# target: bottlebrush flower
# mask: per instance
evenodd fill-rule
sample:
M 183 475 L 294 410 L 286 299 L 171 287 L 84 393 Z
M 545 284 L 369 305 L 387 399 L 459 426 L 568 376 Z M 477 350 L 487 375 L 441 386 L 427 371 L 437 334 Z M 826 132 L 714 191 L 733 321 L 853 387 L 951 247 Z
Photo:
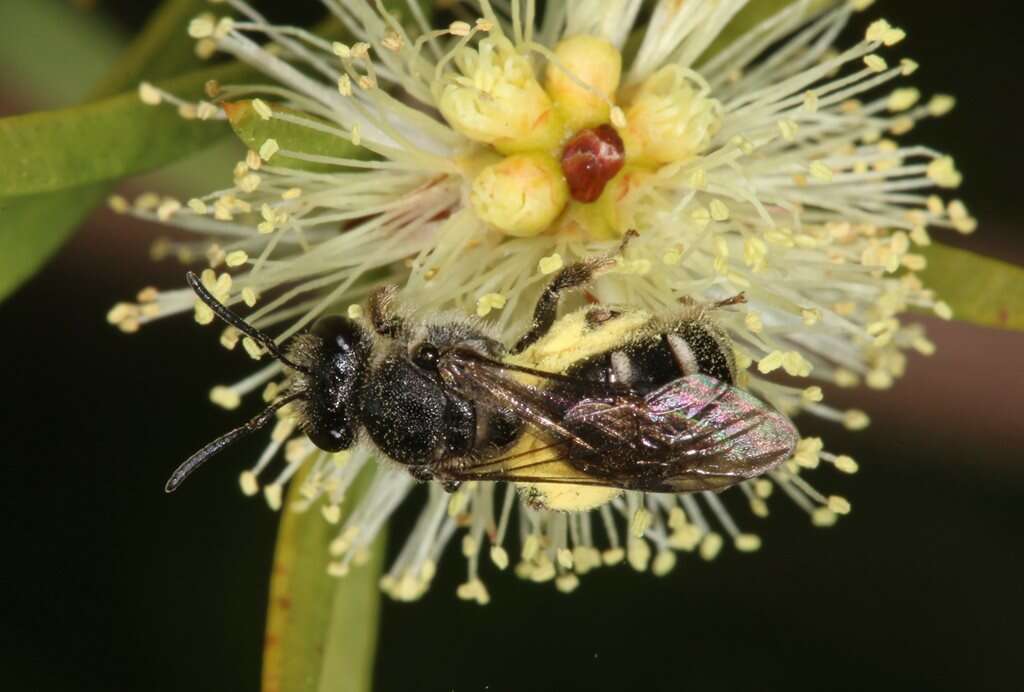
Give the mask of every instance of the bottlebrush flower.
M 140 89 L 143 101 L 175 103 L 186 117 L 248 119 L 266 132 L 301 133 L 289 143 L 267 134 L 235 169 L 232 186 L 183 203 L 151 194 L 133 201 L 113 198 L 113 209 L 192 231 L 195 241 L 158 243 L 155 254 L 207 262 L 202 281 L 222 302 L 249 309 L 247 319 L 285 341 L 323 314 L 340 311 L 358 319 L 363 298 L 382 282 L 401 285 L 400 300 L 425 312 L 455 309 L 477 314 L 511 342 L 524 331 L 547 276 L 569 262 L 610 251 L 629 228 L 640 232 L 623 261 L 591 288 L 598 300 L 669 311 L 683 295 L 712 302 L 744 291 L 748 304 L 718 315 L 734 342 L 743 386 L 792 417 L 804 411 L 858 430 L 868 424 L 864 412 L 838 410 L 822 402 L 821 383 L 884 388 L 904 372 L 906 350 L 934 351 L 921 328 L 901 319 L 907 308 L 926 308 L 947 319 L 951 310 L 918 280 L 930 227 L 972 232 L 976 224 L 960 200 L 946 201 L 933 190 L 957 188 L 961 177 L 951 158 L 927 147 L 898 143 L 919 120 L 949 112 L 953 98 L 940 95 L 925 101 L 914 87 L 890 87 L 918 69 L 913 61 L 892 56 L 906 34 L 882 19 L 869 24 L 864 38 L 851 47 L 832 47 L 853 16 L 872 2 L 795 2 L 720 49 L 709 50 L 746 0 L 663 0 L 650 7 L 637 0 L 547 2 L 483 0 L 454 5 L 456 22 L 431 28 L 412 2 L 412 20 L 404 25 L 372 2 L 324 0 L 355 42 L 333 43 L 296 27 L 272 25 L 241 0 L 228 0 L 237 18 L 197 17 L 190 30 L 204 52 L 228 52 L 267 75 L 264 86 L 211 85 L 211 102 L 185 103 L 147 84 Z M 421 485 L 362 446 L 336 455 L 319 451 L 299 433 L 286 406 L 259 461 L 241 475 L 242 490 L 280 508 L 284 484 L 305 468 L 300 511 L 317 507 L 328 522 L 339 522 L 341 500 L 364 467 L 372 478 L 332 544 L 332 574 L 344 574 L 362 555 L 400 502 L 420 503 L 423 511 L 381 584 L 394 598 L 415 599 L 426 590 L 443 552 L 458 534 L 469 570 L 459 596 L 486 603 L 481 555 L 505 570 L 512 543 L 518 551 L 517 575 L 572 591 L 586 571 L 625 560 L 635 569 L 667 574 L 681 550 L 712 559 L 728 539 L 741 551 L 757 550 L 761 540 L 738 526 L 725 502 L 742 496 L 755 516 L 767 515 L 766 500 L 776 486 L 822 526 L 851 509 L 846 499 L 819 493 L 803 476 L 822 462 L 850 474 L 858 468 L 853 459 L 825 451 L 819 439 L 803 439 L 793 461 L 725 496 L 628 493 L 590 512 L 563 513 L 531 509 L 511 487 L 469 482 L 451 495 L 435 484 Z M 126 332 L 166 316 L 192 311 L 200 325 L 214 321 L 212 312 L 185 289 L 142 291 L 137 303 L 116 305 L 108 318 Z M 288 378 L 276 361 L 237 383 L 212 388 L 211 400 L 233 410 L 247 394 L 274 400 Z M 231 327 L 220 333 L 224 347 L 235 348 L 240 335 Z M 246 337 L 242 346 L 257 360 L 262 350 Z M 372 157 L 353 157 L 350 145 L 366 148 Z

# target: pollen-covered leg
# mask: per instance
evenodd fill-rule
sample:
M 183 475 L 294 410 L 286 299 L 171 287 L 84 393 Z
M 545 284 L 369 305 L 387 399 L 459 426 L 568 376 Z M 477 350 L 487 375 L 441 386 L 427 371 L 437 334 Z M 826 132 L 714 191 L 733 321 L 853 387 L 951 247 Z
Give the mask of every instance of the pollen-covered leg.
M 560 298 L 564 292 L 580 288 L 590 283 L 598 273 L 615 265 L 631 240 L 638 236 L 636 230 L 629 230 L 624 236 L 618 248 L 611 254 L 589 259 L 569 265 L 558 272 L 542 293 L 535 307 L 531 328 L 516 343 L 512 350 L 513 354 L 520 353 L 544 336 L 556 320 Z

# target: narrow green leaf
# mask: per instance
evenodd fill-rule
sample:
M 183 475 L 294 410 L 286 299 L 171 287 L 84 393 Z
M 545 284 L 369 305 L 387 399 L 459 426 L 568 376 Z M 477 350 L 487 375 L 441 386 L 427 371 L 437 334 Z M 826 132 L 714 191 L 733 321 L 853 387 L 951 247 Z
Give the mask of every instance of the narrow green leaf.
M 301 477 L 291 482 L 279 529 L 270 593 L 263 665 L 263 692 L 363 692 L 370 690 L 378 624 L 379 580 L 384 551 L 383 533 L 372 547 L 368 561 L 341 578 L 328 575 L 329 545 L 337 529 L 324 519 L 316 506 L 303 513 L 288 511 L 290 504 L 300 498 Z M 357 504 L 365 486 L 368 474 L 365 470 L 343 505 L 346 513 Z
M 332 134 L 315 130 L 278 119 L 263 119 L 253 107 L 251 99 L 222 104 L 228 120 L 239 139 L 251 150 L 259 151 L 268 139 L 274 139 L 281 149 L 301 152 L 305 154 L 341 158 L 366 158 L 370 152 Z M 339 170 L 337 166 L 316 163 L 279 154 L 272 157 L 271 165 L 317 172 L 331 172 Z M 272 110 L 283 112 L 287 110 L 270 103 Z M 314 119 L 306 114 L 300 114 L 307 119 Z
M 937 297 L 952 306 L 955 319 L 982 326 L 1011 330 L 1024 330 L 1024 268 L 1006 262 L 948 246 L 933 244 L 919 250 L 927 259 L 927 267 L 919 275 L 927 287 L 936 291 Z
M 115 97 L 72 108 L 0 119 L 0 150 L 5 152 L 0 167 L 0 195 L 11 197 L 51 191 L 119 178 L 149 170 L 201 149 L 225 135 L 227 131 L 220 123 L 182 119 L 174 108 L 146 106 L 133 91 Z M 237 79 L 249 71 L 237 64 L 194 72 L 160 83 L 163 88 L 186 99 L 201 98 L 204 84 L 210 79 Z

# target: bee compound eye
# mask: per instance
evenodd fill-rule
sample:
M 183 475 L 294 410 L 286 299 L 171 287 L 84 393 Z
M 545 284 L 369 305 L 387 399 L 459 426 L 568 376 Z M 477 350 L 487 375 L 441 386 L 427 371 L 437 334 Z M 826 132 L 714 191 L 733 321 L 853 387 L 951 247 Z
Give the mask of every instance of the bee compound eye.
M 438 361 L 440 357 L 440 353 L 435 345 L 428 343 L 423 343 L 416 347 L 413 357 L 414 364 L 423 369 L 428 370 L 436 370 Z

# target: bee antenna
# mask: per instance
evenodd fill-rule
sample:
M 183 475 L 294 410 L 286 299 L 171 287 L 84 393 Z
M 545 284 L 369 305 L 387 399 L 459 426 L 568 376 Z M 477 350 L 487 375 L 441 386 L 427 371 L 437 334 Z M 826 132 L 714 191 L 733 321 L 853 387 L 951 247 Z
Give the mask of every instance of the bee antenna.
M 186 281 L 195 294 L 223 321 L 247 335 L 264 347 L 272 356 L 286 366 L 312 377 L 313 374 L 309 368 L 296 364 L 286 357 L 275 342 L 272 337 L 251 325 L 212 295 L 202 283 L 199 277 L 194 272 L 190 271 L 186 273 Z
M 206 445 L 191 456 L 176 469 L 165 484 L 165 493 L 173 493 L 184 481 L 189 476 L 210 458 L 238 440 L 264 427 L 271 421 L 278 410 L 295 400 L 304 397 L 305 392 L 297 392 L 274 402 L 251 420 L 221 436 Z

